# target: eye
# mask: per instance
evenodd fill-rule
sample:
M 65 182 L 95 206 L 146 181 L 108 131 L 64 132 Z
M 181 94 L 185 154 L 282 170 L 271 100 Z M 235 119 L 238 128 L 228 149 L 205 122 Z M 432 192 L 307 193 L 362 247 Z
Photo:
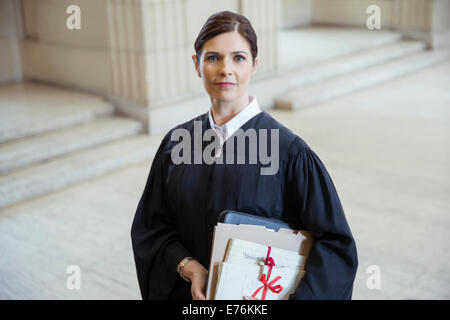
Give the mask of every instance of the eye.
M 246 60 L 245 59 L 243 56 L 239 55 L 237 55 L 236 57 L 235 55 L 235 60 L 239 62 L 242 61 Z
M 215 56 L 211 56 L 207 57 L 208 62 L 209 61 L 213 61 L 213 62 L 217 61 L 217 57 Z

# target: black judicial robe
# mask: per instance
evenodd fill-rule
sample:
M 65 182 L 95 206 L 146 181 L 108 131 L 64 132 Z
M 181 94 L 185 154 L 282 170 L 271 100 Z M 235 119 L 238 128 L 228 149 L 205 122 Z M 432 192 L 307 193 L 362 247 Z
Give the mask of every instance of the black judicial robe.
M 287 222 L 294 228 L 310 231 L 315 239 L 305 268 L 306 272 L 295 293 L 291 295 L 290 299 L 351 299 L 353 285 L 358 263 L 356 246 L 332 180 L 320 159 L 303 140 L 263 111 L 246 122 L 240 129 L 279 129 L 279 171 L 273 175 L 260 175 L 261 163 L 253 164 L 247 159 L 246 164 L 225 164 L 226 147 L 233 135 L 224 144 L 224 164 L 174 164 L 171 159 L 171 148 L 180 141 L 170 140 L 172 130 L 183 127 L 194 135 L 194 121 L 201 121 L 203 131 L 211 128 L 207 113 L 174 128 L 167 133 L 159 147 L 153 161 L 143 194 L 138 205 L 131 229 L 131 235 L 138 280 L 143 299 L 191 299 L 190 284 L 183 280 L 176 271 L 177 265 L 184 257 L 193 256 L 208 270 L 213 232 L 219 213 L 228 209 L 268 217 L 278 218 Z M 202 142 L 203 148 L 212 142 Z

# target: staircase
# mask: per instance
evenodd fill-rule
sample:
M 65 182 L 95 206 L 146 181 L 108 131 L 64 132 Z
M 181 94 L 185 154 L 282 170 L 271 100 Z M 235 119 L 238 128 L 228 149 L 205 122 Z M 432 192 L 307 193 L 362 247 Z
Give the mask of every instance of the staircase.
M 364 30 L 349 30 L 347 34 L 341 28 L 335 29 L 318 28 L 310 33 L 321 32 L 321 38 L 330 41 L 334 37 L 334 42 L 348 42 L 349 34 L 355 38 L 352 42 L 351 51 L 344 46 L 333 45 L 327 50 L 326 44 L 317 44 L 317 57 L 312 52 L 300 53 L 300 60 L 309 61 L 308 65 L 293 64 L 293 68 L 277 79 L 277 83 L 283 83 L 283 90 L 277 90 L 277 84 L 273 83 L 269 85 L 276 94 L 274 101 L 275 108 L 279 109 L 294 110 L 312 106 L 330 99 L 343 95 L 396 78 L 445 61 L 450 59 L 450 50 L 426 50 L 425 44 L 419 41 L 403 40 L 396 32 L 386 31 L 378 34 L 375 42 L 370 36 L 370 31 Z M 297 40 L 301 42 L 307 41 L 304 30 Z M 289 35 L 289 41 L 294 41 L 294 35 Z M 291 61 L 295 58 L 291 55 Z M 343 37 L 342 41 L 338 37 Z M 287 53 L 283 56 L 288 57 Z
M 120 168 L 148 160 L 154 155 L 161 139 L 159 136 L 151 137 L 142 133 L 144 127 L 140 122 L 114 115 L 113 106 L 96 96 L 30 83 L 0 87 L 0 208 L 90 179 Z

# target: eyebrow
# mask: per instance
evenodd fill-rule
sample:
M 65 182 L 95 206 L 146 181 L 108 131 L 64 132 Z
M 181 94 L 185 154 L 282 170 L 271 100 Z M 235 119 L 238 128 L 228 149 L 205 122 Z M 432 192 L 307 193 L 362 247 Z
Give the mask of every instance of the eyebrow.
M 248 55 L 248 53 L 244 51 L 235 51 L 231 53 L 233 54 L 237 54 L 242 53 L 246 55 Z M 205 53 L 205 55 L 209 54 L 213 54 L 222 55 L 219 52 L 209 51 Z

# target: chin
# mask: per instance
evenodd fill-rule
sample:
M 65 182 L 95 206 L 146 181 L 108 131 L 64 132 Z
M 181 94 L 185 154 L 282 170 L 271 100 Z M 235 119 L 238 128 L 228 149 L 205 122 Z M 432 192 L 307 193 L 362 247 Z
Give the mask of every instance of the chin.
M 214 99 L 220 100 L 226 102 L 230 102 L 235 100 L 239 97 L 237 94 L 233 93 L 234 94 L 229 93 L 219 92 L 220 93 L 215 92 L 209 95 Z

